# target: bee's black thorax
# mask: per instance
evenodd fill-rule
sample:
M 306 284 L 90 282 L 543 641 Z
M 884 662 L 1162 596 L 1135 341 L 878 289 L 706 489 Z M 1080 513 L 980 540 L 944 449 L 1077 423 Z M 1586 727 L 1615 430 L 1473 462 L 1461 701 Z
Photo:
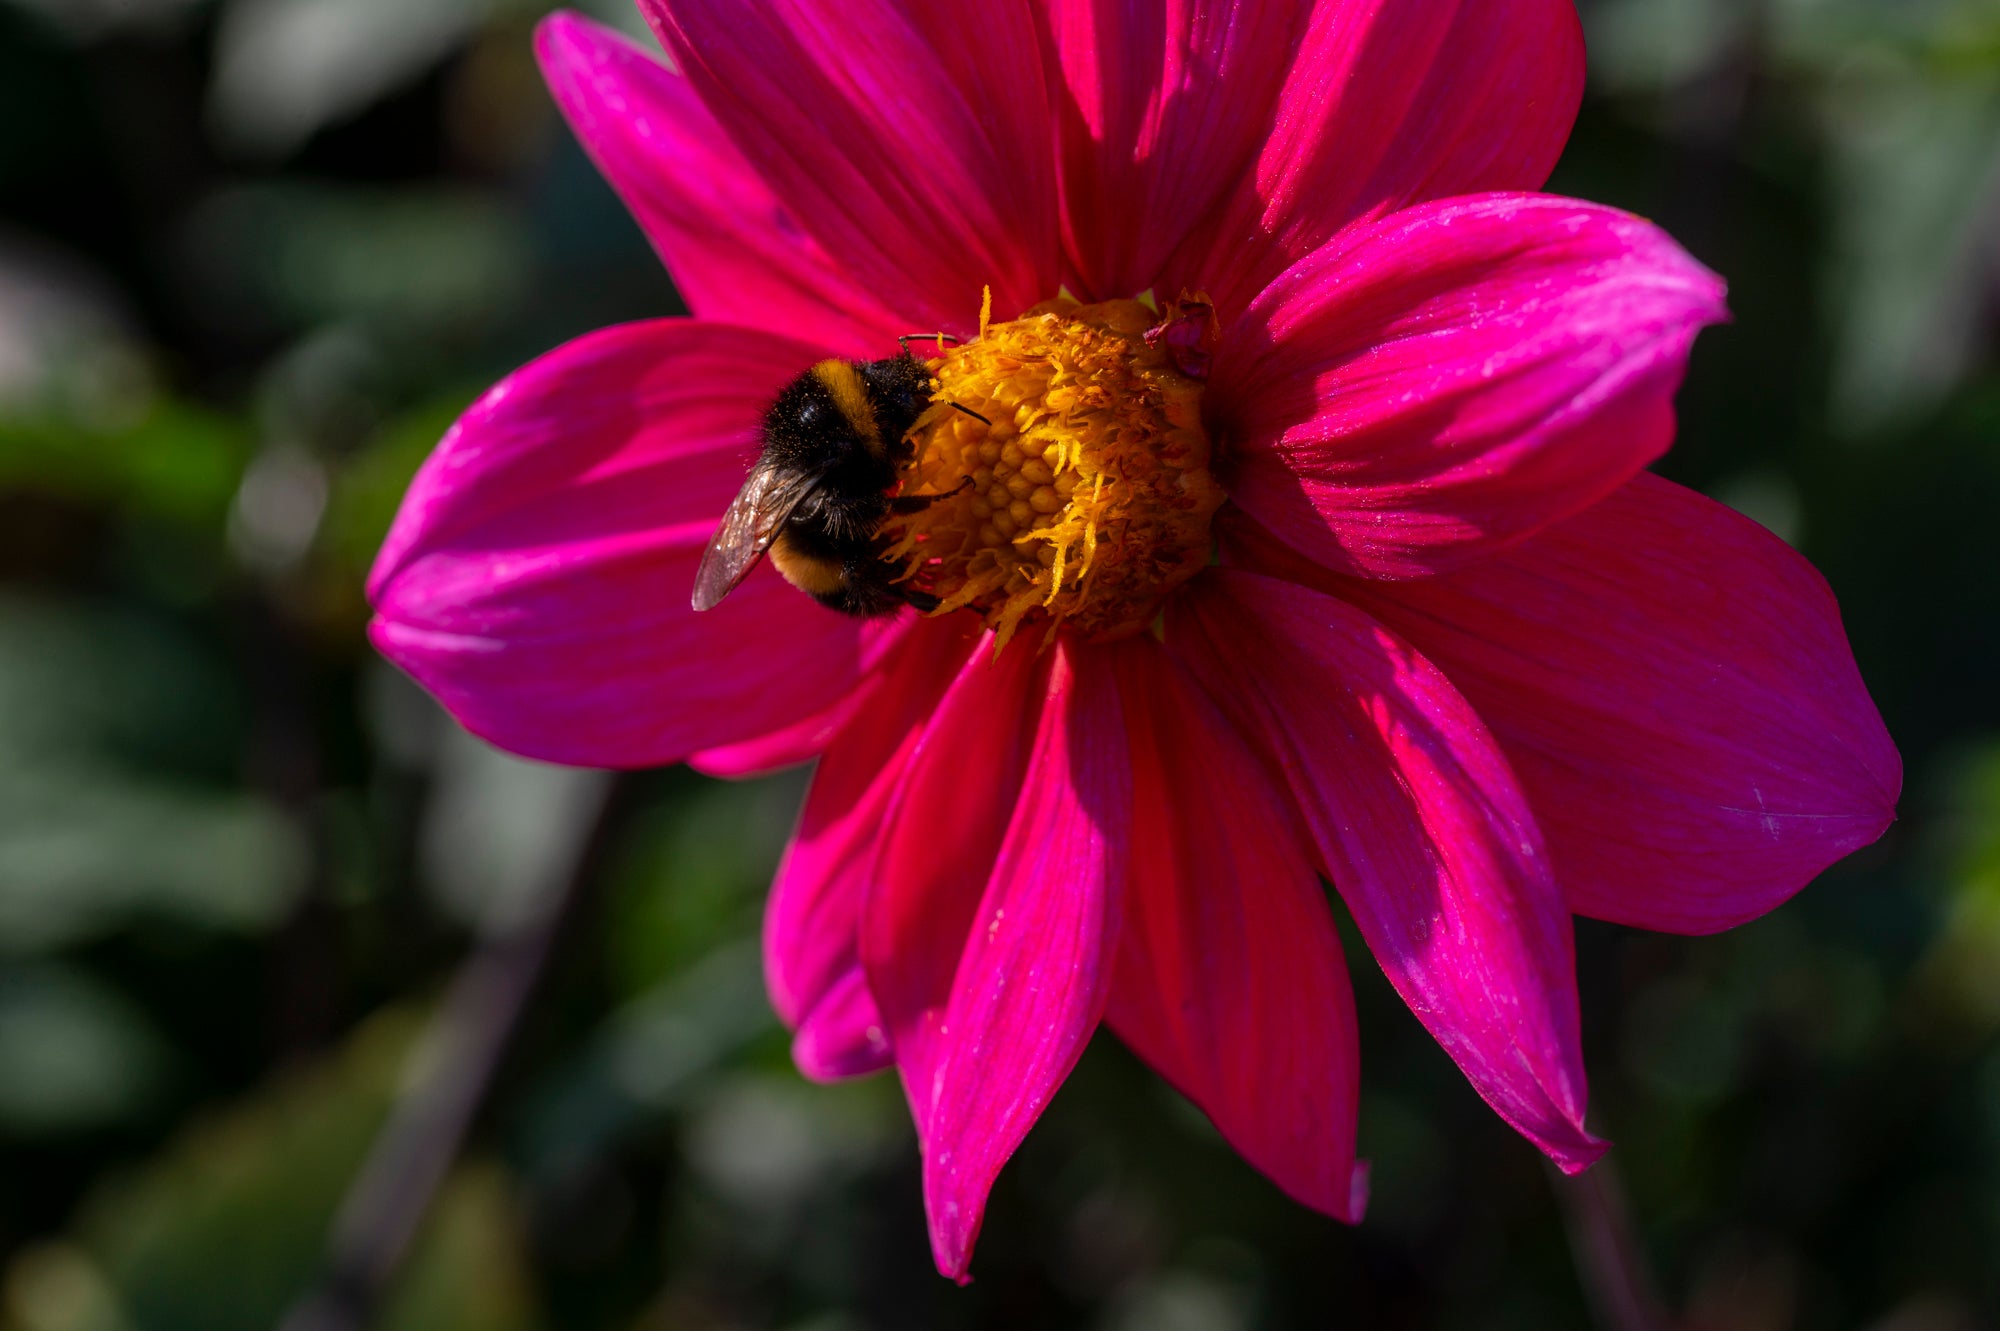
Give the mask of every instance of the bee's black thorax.
M 875 408 L 883 437 L 894 448 L 915 424 L 918 418 L 931 405 L 932 381 L 928 367 L 906 353 L 895 357 L 860 364 L 857 368 Z
M 890 586 L 889 571 L 878 558 L 875 535 L 887 515 L 898 468 L 909 450 L 903 438 L 930 403 L 931 381 L 927 367 L 906 354 L 873 362 L 823 361 L 785 387 L 764 418 L 762 464 L 781 473 L 815 478 L 811 492 L 794 507 L 772 551 L 784 575 L 830 608 L 861 616 L 888 614 L 906 603 L 906 596 Z

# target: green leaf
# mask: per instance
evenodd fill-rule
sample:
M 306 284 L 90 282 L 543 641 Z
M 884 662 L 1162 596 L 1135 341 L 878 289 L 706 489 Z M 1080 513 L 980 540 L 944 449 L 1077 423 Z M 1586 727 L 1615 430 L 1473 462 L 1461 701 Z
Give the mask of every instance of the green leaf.
M 167 1053 L 159 1037 L 138 1007 L 81 970 L 51 963 L 0 966 L 0 1064 L 8 1073 L 0 1082 L 0 1130 L 20 1136 L 45 1136 L 93 1129 L 115 1121 L 146 1103 L 166 1070 Z

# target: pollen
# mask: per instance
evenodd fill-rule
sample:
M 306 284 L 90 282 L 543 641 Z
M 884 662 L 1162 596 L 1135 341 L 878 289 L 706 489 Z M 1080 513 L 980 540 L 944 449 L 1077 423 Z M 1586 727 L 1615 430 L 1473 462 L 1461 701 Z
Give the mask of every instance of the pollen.
M 983 310 L 980 336 L 929 361 L 937 387 L 934 400 L 908 436 L 917 449 L 899 477 L 903 496 L 941 496 L 918 511 L 893 515 L 883 530 L 888 562 L 901 568 L 900 580 L 940 599 L 935 615 L 970 607 L 983 615 L 1001 647 L 1024 626 L 1044 627 L 1045 642 L 1064 626 L 1098 642 L 1136 634 L 1152 623 L 1165 596 L 1211 562 L 1210 519 L 1226 496 L 1210 473 L 1211 447 L 1201 419 L 1202 381 L 1182 371 L 1169 344 L 1146 335 L 1162 322 L 1154 309 L 1134 299 L 1084 305 L 1062 295 L 1007 323 L 988 323 Z

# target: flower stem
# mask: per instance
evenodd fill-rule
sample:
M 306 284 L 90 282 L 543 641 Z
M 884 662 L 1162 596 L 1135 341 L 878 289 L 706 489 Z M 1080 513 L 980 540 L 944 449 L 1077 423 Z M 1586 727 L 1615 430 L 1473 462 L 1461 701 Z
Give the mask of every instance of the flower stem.
M 1631 1210 L 1620 1178 L 1611 1163 L 1602 1160 L 1579 1175 L 1567 1176 L 1550 1167 L 1552 1186 L 1563 1211 L 1579 1281 L 1597 1324 L 1605 1331 L 1672 1331 L 1674 1324 L 1658 1292 L 1658 1285 L 1634 1228 Z
M 408 1065 L 423 1070 L 401 1096 L 342 1201 L 319 1280 L 290 1308 L 280 1331 L 358 1331 L 374 1322 L 394 1278 L 489 1089 L 562 930 L 603 863 L 606 847 L 630 803 L 628 781 L 606 778 L 575 854 L 543 883 L 534 907 L 518 924 L 485 938 L 460 968 Z

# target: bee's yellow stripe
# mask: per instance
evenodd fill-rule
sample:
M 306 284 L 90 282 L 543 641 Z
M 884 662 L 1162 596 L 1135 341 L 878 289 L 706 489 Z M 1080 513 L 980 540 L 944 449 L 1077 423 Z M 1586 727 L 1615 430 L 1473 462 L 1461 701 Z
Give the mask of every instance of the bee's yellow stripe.
M 847 361 L 829 358 L 813 366 L 811 373 L 828 391 L 837 407 L 863 441 L 873 446 L 880 444 L 879 427 L 863 381 L 856 367 Z
M 837 561 L 799 554 L 782 535 L 770 550 L 772 562 L 782 576 L 794 586 L 811 595 L 830 595 L 838 591 L 843 583 L 843 566 Z

